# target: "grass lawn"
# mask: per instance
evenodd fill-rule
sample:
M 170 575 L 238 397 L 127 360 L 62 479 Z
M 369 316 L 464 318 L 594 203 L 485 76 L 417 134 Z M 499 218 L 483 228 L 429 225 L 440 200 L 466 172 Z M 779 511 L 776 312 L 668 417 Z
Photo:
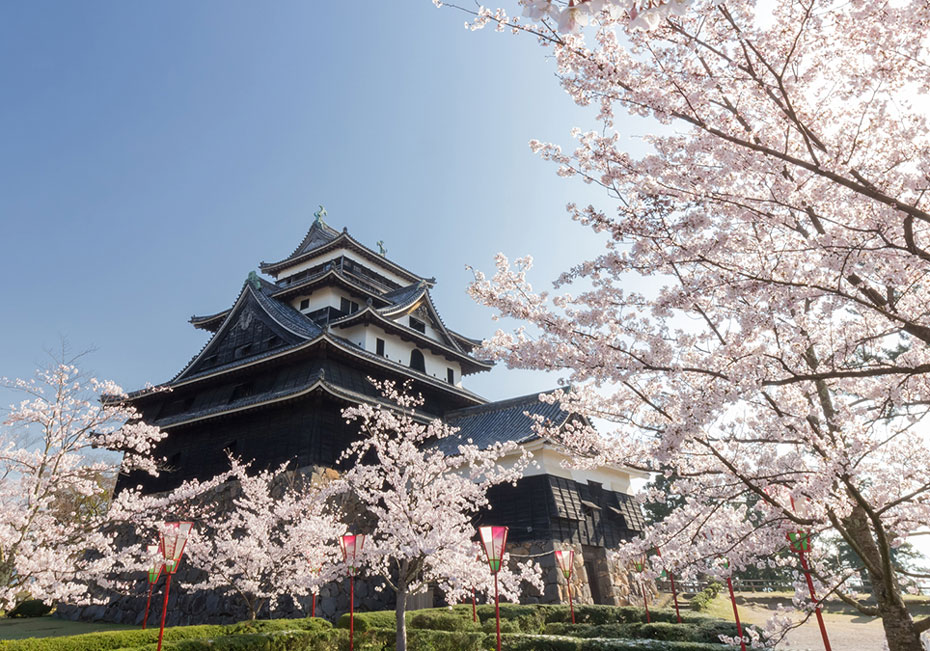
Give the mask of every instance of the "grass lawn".
M 135 626 L 108 623 L 104 622 L 94 623 L 77 622 L 56 618 L 52 614 L 40 617 L 30 618 L 14 618 L 0 617 L 0 639 L 20 639 L 32 637 L 51 637 L 73 635 L 101 631 L 133 629 Z

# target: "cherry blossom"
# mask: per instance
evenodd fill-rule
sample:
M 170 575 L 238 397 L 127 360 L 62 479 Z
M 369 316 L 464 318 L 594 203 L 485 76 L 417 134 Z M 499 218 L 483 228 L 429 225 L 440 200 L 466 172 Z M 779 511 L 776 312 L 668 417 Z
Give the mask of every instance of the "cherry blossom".
M 531 259 L 498 259 L 494 275 L 475 274 L 473 298 L 525 324 L 513 332 L 500 331 L 485 342 L 485 352 L 512 366 L 560 371 L 573 390 L 551 396 L 567 409 L 599 421 L 598 431 L 581 426 L 547 434 L 572 447 L 581 463 L 616 463 L 675 474 L 672 489 L 686 504 L 624 549 L 632 557 L 657 546 L 675 573 L 722 573 L 715 560 L 723 555 L 734 569 L 775 561 L 790 532 L 812 532 L 810 559 L 819 597 L 840 595 L 866 614 L 881 616 L 890 650 L 917 651 L 930 618 L 916 619 L 902 595 L 910 578 L 892 564 L 891 551 L 930 522 L 930 456 L 925 419 L 930 385 L 930 289 L 929 134 L 926 107 L 930 101 L 930 5 L 922 1 L 874 2 L 707 0 L 634 2 L 615 0 L 593 7 L 583 28 L 562 23 L 550 12 L 509 27 L 531 35 L 552 54 L 562 86 L 578 104 L 599 106 L 598 128 L 573 130 L 573 147 L 533 141 L 532 150 L 556 164 L 558 174 L 604 188 L 606 206 L 567 206 L 572 220 L 603 235 L 604 252 L 565 271 L 551 292 L 537 292 L 530 281 Z M 845 588 L 850 576 L 829 572 L 823 562 L 825 535 L 839 536 L 860 555 L 875 603 L 860 602 Z M 634 158 L 625 148 L 620 115 L 649 117 L 655 126 L 647 154 Z M 791 497 L 810 499 L 805 513 L 792 509 Z M 804 581 L 798 573 L 797 598 L 806 604 Z
M 371 529 L 367 533 L 362 562 L 379 575 L 396 594 L 397 650 L 406 650 L 406 627 L 404 617 L 407 597 L 424 590 L 433 582 L 453 601 L 460 599 L 474 587 L 481 589 L 486 585 L 478 577 L 477 547 L 473 541 L 476 532 L 471 520 L 479 510 L 488 506 L 487 491 L 490 486 L 504 482 L 517 482 L 530 459 L 514 443 L 498 443 L 483 449 L 466 441 L 457 446 L 457 454 L 450 454 L 435 446 L 436 442 L 455 435 L 455 430 L 437 419 L 427 419 L 417 409 L 423 402 L 390 382 L 376 383 L 387 404 L 364 404 L 346 409 L 343 413 L 347 421 L 359 423 L 363 438 L 348 449 L 343 457 L 352 461 L 351 467 L 335 484 L 365 507 L 372 520 Z M 524 565 L 517 573 L 520 579 L 533 576 L 533 567 Z M 508 580 L 508 590 L 513 590 L 513 581 Z M 505 456 L 508 462 L 505 466 L 500 463 Z
M 38 371 L 32 380 L 1 380 L 4 387 L 25 395 L 25 400 L 11 407 L 0 433 L 0 565 L 0 608 L 11 609 L 24 594 L 50 602 L 66 599 L 76 601 L 87 597 L 87 578 L 98 573 L 109 560 L 87 551 L 107 548 L 107 535 L 103 532 L 111 492 L 118 472 L 136 468 L 157 474 L 157 462 L 151 455 L 154 444 L 165 436 L 159 429 L 144 424 L 133 408 L 121 399 L 124 392 L 111 382 L 84 377 L 73 363 L 61 363 Z M 120 452 L 106 453 L 106 448 Z
M 201 505 L 196 514 L 201 524 L 199 535 L 191 540 L 188 547 L 190 563 L 204 571 L 204 579 L 191 585 L 189 589 L 218 590 L 238 594 L 248 607 L 251 618 L 255 619 L 266 605 L 274 611 L 281 596 L 288 595 L 299 603 L 326 582 L 334 579 L 340 557 L 337 538 L 344 528 L 328 511 L 325 489 L 307 485 L 305 479 L 287 470 L 287 463 L 276 469 L 249 474 L 249 467 L 237 459 L 231 458 L 231 469 L 226 477 L 234 482 L 229 485 L 236 494 L 231 505 L 218 491 L 214 491 L 215 498 Z

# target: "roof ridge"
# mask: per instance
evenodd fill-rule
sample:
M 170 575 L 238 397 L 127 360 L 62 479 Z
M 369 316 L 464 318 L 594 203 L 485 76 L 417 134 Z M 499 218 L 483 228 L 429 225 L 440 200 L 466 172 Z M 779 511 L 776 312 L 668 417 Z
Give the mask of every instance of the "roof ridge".
M 536 402 L 542 404 L 548 404 L 537 399 L 540 395 L 553 393 L 562 387 L 559 387 L 544 391 L 540 391 L 498 401 L 490 401 L 480 405 L 462 408 L 448 412 L 444 416 L 445 418 L 456 417 L 460 415 L 468 415 L 479 412 L 487 412 L 507 409 L 521 402 L 525 402 L 532 398 L 537 398 Z M 551 405 L 560 408 L 561 409 L 560 405 Z

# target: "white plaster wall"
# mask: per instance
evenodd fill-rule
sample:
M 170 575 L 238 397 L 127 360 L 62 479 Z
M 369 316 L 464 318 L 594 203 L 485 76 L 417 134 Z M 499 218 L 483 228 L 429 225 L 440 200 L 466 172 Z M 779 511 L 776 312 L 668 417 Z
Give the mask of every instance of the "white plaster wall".
M 302 295 L 292 300 L 291 304 L 294 308 L 304 313 L 312 312 L 319 309 L 329 306 L 338 310 L 341 309 L 341 299 L 345 298 L 358 304 L 361 311 L 366 305 L 366 299 L 359 296 L 354 296 L 338 288 L 326 286 L 318 289 L 309 295 Z M 309 307 L 302 310 L 300 310 L 300 306 L 302 299 L 310 299 Z
M 439 330 L 435 328 L 428 322 L 425 322 L 425 335 L 429 338 L 438 342 L 448 347 L 452 347 L 443 334 Z M 410 327 L 410 317 L 412 316 L 421 321 L 424 320 L 413 314 L 404 314 L 404 315 L 396 317 L 392 320 L 405 327 Z
M 283 279 L 310 268 L 340 257 L 344 255 L 348 259 L 350 259 L 361 266 L 370 268 L 377 273 L 403 286 L 411 284 L 410 280 L 402 277 L 383 267 L 366 259 L 362 260 L 356 255 L 345 248 L 338 248 L 330 252 L 313 257 L 300 263 L 282 270 L 276 278 Z
M 385 342 L 385 357 L 393 361 L 409 366 L 411 351 L 416 347 L 423 353 L 426 373 L 442 381 L 446 381 L 448 367 L 454 370 L 455 386 L 461 386 L 461 367 L 459 363 L 451 361 L 441 356 L 436 355 L 426 349 L 417 347 L 411 342 L 406 342 L 376 326 L 372 325 L 366 328 L 367 332 L 364 345 L 365 349 L 371 352 L 376 352 L 376 339 L 381 337 Z
M 587 483 L 592 481 L 603 485 L 604 489 L 627 494 L 633 494 L 631 483 L 633 473 L 626 469 L 618 467 L 604 467 L 593 469 L 578 469 L 566 467 L 562 463 L 569 458 L 549 444 L 537 440 L 523 447 L 530 449 L 533 462 L 524 472 L 523 476 L 533 476 L 546 474 L 576 481 L 580 483 Z M 516 460 L 514 456 L 502 458 L 500 464 L 505 467 L 511 467 Z

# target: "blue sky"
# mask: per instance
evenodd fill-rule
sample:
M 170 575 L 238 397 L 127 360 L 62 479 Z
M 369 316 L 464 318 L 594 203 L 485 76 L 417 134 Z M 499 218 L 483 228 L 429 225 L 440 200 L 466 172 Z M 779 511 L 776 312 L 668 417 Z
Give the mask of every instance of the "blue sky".
M 207 335 L 190 327 L 188 317 L 228 308 L 251 269 L 289 253 L 309 227 L 318 204 L 326 205 L 330 225 L 348 230 L 370 246 L 383 239 L 392 258 L 416 272 L 439 279 L 435 297 L 446 323 L 476 338 L 491 334 L 498 325 L 466 296 L 467 264 L 490 271 L 495 252 L 536 256 L 542 281 L 598 249 L 597 238 L 565 217 L 565 203 L 603 198 L 594 188 L 556 177 L 554 166 L 535 157 L 526 144 L 532 137 L 570 145 L 570 126 L 594 126 L 593 111 L 576 108 L 558 86 L 551 62 L 531 38 L 463 29 L 464 15 L 449 9 L 437 10 L 429 1 L 338 3 L 304 2 L 52 2 L 0 3 L 0 201 L 3 327 L 0 343 L 0 376 L 27 376 L 65 336 L 74 350 L 97 349 L 85 362 L 93 372 L 132 389 L 171 378 L 204 343 Z M 471 379 L 467 386 L 492 399 L 552 387 L 558 378 L 498 369 Z

